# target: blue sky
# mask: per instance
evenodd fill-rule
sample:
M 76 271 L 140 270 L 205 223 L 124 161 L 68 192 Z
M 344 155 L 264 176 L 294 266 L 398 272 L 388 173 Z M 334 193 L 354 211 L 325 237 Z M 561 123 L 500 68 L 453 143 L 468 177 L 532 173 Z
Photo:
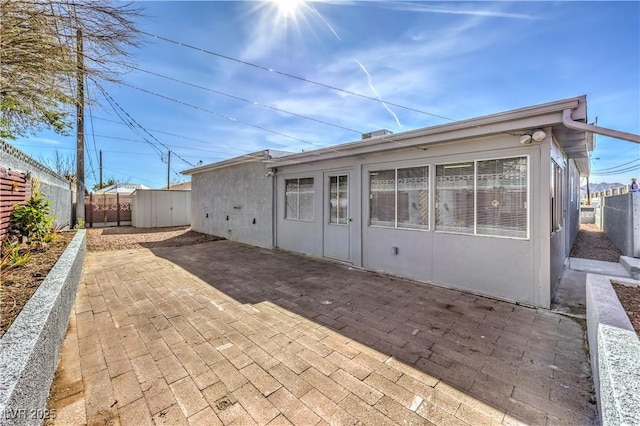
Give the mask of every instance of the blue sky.
M 136 133 L 123 123 L 98 88 L 90 84 L 89 93 L 99 103 L 86 110 L 86 181 L 89 188 L 98 180 L 98 150 L 103 150 L 103 177 L 160 188 L 167 184 L 167 165 L 159 153 L 172 149 L 171 179 L 185 178 L 177 173 L 201 161 L 205 164 L 268 148 L 298 152 L 360 139 L 360 133 L 385 128 L 395 133 L 587 94 L 589 121 L 597 119 L 600 126 L 640 134 L 640 2 L 378 2 L 356 1 L 332 2 L 300 2 L 292 10 L 275 2 L 200 2 L 140 2 L 147 16 L 138 23 L 143 31 L 172 41 L 144 35 L 142 48 L 133 51 L 135 68 L 122 75 L 122 84 L 103 84 L 115 108 L 145 129 Z M 640 145 L 597 136 L 593 157 L 591 182 L 628 182 L 632 176 L 640 178 Z M 15 145 L 36 158 L 50 157 L 55 149 L 66 155 L 74 153 L 76 136 L 63 137 L 47 131 L 14 141 Z M 303 80 L 308 80 L 410 108 L 384 104 Z M 605 173 L 630 168 L 627 172 L 597 175 L 599 169 Z

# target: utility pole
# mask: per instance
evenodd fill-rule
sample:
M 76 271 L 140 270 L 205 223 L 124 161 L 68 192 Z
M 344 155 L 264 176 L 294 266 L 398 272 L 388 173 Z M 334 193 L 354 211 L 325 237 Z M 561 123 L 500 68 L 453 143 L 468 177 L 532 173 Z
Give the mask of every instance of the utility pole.
M 84 220 L 85 215 L 84 208 L 84 189 L 85 185 L 84 176 L 84 77 L 83 54 L 83 44 L 82 31 L 78 27 L 77 32 L 77 98 L 76 102 L 77 120 L 77 133 L 76 174 L 77 179 L 76 190 L 76 220 L 76 225 L 80 219 Z
M 102 150 L 100 150 L 99 153 L 99 188 L 102 188 L 103 186 L 103 165 L 102 154 Z
M 167 177 L 167 189 L 169 189 L 170 185 L 170 166 L 171 156 L 171 152 L 169 149 L 168 154 L 168 159 L 167 164 L 168 162 Z

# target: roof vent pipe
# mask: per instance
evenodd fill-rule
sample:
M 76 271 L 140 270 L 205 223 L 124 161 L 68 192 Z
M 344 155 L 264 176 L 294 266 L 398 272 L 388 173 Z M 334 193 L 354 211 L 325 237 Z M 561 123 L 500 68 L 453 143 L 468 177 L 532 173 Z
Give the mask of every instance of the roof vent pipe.
M 584 123 L 574 121 L 571 117 L 571 109 L 564 109 L 562 116 L 562 122 L 565 127 L 576 130 L 594 133 L 632 142 L 640 144 L 640 135 L 633 134 Z

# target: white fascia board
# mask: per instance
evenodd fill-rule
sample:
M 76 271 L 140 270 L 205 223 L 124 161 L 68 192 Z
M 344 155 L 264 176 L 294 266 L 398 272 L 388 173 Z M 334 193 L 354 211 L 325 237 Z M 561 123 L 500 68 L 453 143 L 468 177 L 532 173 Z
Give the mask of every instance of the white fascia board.
M 186 175 L 192 175 L 209 171 L 215 170 L 232 166 L 245 163 L 263 161 L 269 159 L 270 157 L 267 150 L 265 150 L 256 152 L 213 163 L 182 171 L 181 174 Z
M 495 114 L 467 120 L 372 138 L 364 141 L 357 141 L 292 155 L 272 160 L 272 166 L 305 163 L 384 151 L 395 149 L 429 145 L 429 144 L 444 143 L 528 129 L 545 127 L 562 124 L 562 112 L 566 109 L 572 109 L 576 113 L 571 115 L 574 120 L 586 120 L 586 97 L 583 96 L 564 100 Z

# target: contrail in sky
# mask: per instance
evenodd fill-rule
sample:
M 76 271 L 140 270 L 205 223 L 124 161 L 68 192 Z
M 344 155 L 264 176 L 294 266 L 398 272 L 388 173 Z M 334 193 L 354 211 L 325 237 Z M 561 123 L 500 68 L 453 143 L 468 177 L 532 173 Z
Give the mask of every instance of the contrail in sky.
M 363 71 L 367 76 L 368 80 L 368 84 L 374 93 L 380 100 L 385 109 L 393 116 L 398 126 L 402 128 L 402 126 L 397 116 L 384 102 L 382 98 L 376 89 L 373 84 L 372 78 L 370 74 L 362 63 L 357 59 L 355 60 Z
M 368 84 L 371 89 L 387 111 L 393 116 L 398 126 L 402 128 L 402 126 L 397 116 L 384 102 L 384 101 L 374 85 L 372 77 L 364 65 L 356 58 L 353 58 L 365 74 L 368 80 Z M 320 13 L 312 4 L 307 5 L 316 13 L 321 20 L 328 28 L 339 41 L 342 42 L 342 40 L 338 34 L 334 29 Z
M 316 8 L 311 5 L 310 4 L 311 9 L 315 12 L 322 21 L 329 29 L 339 41 L 342 41 L 340 37 L 330 24 L 329 24 L 319 12 Z

